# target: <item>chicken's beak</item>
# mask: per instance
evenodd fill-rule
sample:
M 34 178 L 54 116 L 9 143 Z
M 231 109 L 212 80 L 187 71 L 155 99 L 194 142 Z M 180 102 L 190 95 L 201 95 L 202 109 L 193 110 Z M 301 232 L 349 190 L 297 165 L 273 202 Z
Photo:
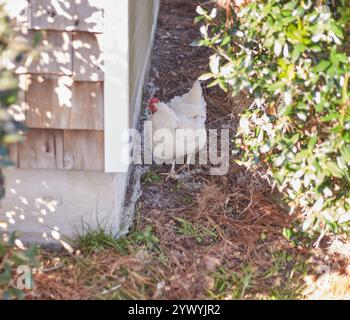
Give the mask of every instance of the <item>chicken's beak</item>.
M 158 111 L 157 110 L 156 104 L 152 103 L 150 103 L 148 107 L 152 113 L 152 114 Z
M 153 113 L 157 112 L 157 105 L 156 107 L 157 103 L 159 103 L 160 102 L 158 98 L 153 97 L 153 98 L 150 99 L 148 107 L 151 112 Z

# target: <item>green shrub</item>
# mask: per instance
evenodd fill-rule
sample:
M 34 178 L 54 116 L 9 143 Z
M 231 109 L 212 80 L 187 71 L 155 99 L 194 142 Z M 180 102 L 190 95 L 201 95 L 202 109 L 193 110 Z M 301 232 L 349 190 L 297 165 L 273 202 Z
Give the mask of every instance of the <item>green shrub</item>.
M 0 6 L 0 201 L 3 197 L 5 192 L 4 179 L 1 169 L 13 164 L 9 159 L 9 152 L 8 145 L 19 141 L 23 139 L 19 132 L 25 130 L 22 124 L 14 120 L 9 112 L 9 107 L 17 102 L 18 82 L 7 66 L 14 65 L 23 59 L 35 53 L 34 51 L 26 47 L 23 41 L 16 40 L 13 26 L 3 6 Z M 8 241 L 4 241 L 0 233 L 0 295 L 4 298 L 12 298 L 10 297 L 21 298 L 23 295 L 23 291 L 18 289 L 14 281 L 13 269 L 23 264 L 29 267 L 32 265 L 35 253 L 35 248 L 28 250 L 21 250 L 15 246 L 16 237 L 13 234 Z M 38 37 L 35 37 L 35 41 L 38 41 Z
M 9 159 L 9 154 L 8 145 L 22 140 L 24 138 L 18 133 L 24 130 L 24 127 L 22 123 L 15 121 L 8 111 L 10 106 L 16 103 L 18 92 L 18 80 L 9 69 L 8 67 L 16 64 L 23 59 L 25 55 L 30 49 L 25 47 L 24 41 L 16 40 L 14 28 L 3 6 L 0 5 L 0 169 L 12 165 L 12 163 Z M 0 201 L 4 194 L 4 180 L 0 172 Z
M 286 196 L 292 212 L 297 213 L 302 220 L 303 229 L 309 232 L 350 231 L 350 106 L 349 93 L 350 61 L 345 46 L 348 36 L 344 31 L 348 29 L 349 13 L 349 2 L 340 0 L 331 8 L 327 6 L 328 1 L 291 0 L 264 0 L 250 3 L 238 12 L 232 26 L 228 26 L 224 13 L 214 10 L 210 13 L 199 7 L 196 11 L 201 15 L 195 20 L 202 21 L 200 45 L 212 48 L 215 52 L 210 59 L 211 73 L 203 75 L 201 79 L 213 79 L 209 86 L 218 85 L 225 90 L 229 90 L 236 94 L 244 89 L 249 91 L 255 102 L 241 115 L 240 124 L 237 134 L 237 147 L 241 158 L 241 163 L 249 167 L 261 165 L 265 166 L 279 188 Z

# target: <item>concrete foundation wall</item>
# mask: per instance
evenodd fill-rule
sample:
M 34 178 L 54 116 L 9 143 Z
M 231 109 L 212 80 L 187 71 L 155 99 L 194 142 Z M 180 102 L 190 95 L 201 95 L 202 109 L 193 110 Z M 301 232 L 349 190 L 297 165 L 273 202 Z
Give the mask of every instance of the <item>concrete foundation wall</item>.
M 0 231 L 6 232 L 19 231 L 22 240 L 38 243 L 54 243 L 60 240 L 58 235 L 66 237 L 74 237 L 85 228 L 91 228 L 95 229 L 101 227 L 107 231 L 111 230 L 115 234 L 119 232 L 125 190 L 127 174 L 107 174 L 99 172 L 91 172 L 77 171 L 69 172 L 63 171 L 7 169 L 5 171 L 7 194 L 1 205 L 0 218 Z

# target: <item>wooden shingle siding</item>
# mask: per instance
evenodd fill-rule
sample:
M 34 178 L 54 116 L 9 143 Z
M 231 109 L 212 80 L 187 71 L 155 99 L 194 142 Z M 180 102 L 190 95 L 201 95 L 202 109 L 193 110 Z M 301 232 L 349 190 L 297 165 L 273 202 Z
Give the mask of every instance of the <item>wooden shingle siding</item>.
M 43 74 L 66 75 L 73 75 L 72 46 L 72 34 L 68 32 L 48 31 L 41 31 L 40 35 L 35 31 L 21 29 L 18 33 L 17 40 L 26 43 L 28 47 L 32 47 L 34 42 L 34 37 L 38 37 L 40 41 L 37 46 L 37 50 L 39 51 L 39 56 L 35 57 L 29 65 L 26 65 L 25 61 L 21 61 L 15 68 L 15 74 Z
M 27 133 L 25 142 L 21 143 L 18 143 L 18 167 L 24 169 L 63 169 L 63 130 L 48 130 L 32 129 Z
M 72 129 L 97 130 L 103 130 L 103 84 L 100 82 L 75 82 L 69 77 L 60 77 L 56 79 L 48 79 L 43 76 L 28 76 L 28 90 L 26 94 L 26 103 L 27 107 L 26 116 L 26 125 L 30 128 Z
M 69 170 L 104 171 L 104 133 L 101 131 L 93 131 L 79 130 L 75 131 L 71 130 L 64 130 L 64 169 Z
M 9 157 L 10 161 L 12 161 L 14 165 L 14 167 L 18 168 L 19 166 L 19 159 L 18 148 L 19 144 L 18 143 L 14 143 L 9 145 Z
M 104 171 L 104 136 L 103 131 L 83 130 L 67 130 L 35 129 L 31 128 L 26 135 L 26 141 L 15 144 L 10 146 L 10 159 L 15 163 L 16 167 L 23 169 L 83 170 L 90 171 Z
M 140 109 L 142 87 L 151 45 L 152 33 L 159 1 L 155 0 L 5 0 L 11 8 L 11 18 L 17 20 L 14 25 L 18 33 L 18 37 L 30 47 L 37 43 L 38 57 L 28 64 L 23 62 L 8 67 L 24 81 L 24 90 L 20 94 L 19 102 L 10 109 L 12 113 L 29 128 L 26 141 L 11 147 L 11 157 L 19 168 L 30 169 L 77 170 L 116 172 L 126 172 L 127 166 L 118 159 L 125 142 L 118 142 L 122 132 L 132 126 Z
M 101 35 L 97 34 L 90 33 L 84 32 L 74 32 L 73 35 L 73 76 L 75 81 L 103 81 L 104 79 L 103 63 L 102 54 Z
M 100 4 L 104 1 L 98 0 L 48 0 L 29 0 L 29 26 L 31 29 L 44 30 L 77 31 L 85 31 L 99 33 L 103 33 L 103 10 Z
M 98 0 L 20 0 L 16 1 L 6 1 L 17 31 L 17 39 L 31 48 L 36 41 L 38 56 L 29 64 L 23 61 L 13 66 L 7 66 L 21 78 L 19 100 L 11 109 L 11 113 L 16 116 L 17 120 L 24 121 L 29 130 L 24 143 L 15 144 L 10 147 L 10 158 L 18 168 L 27 169 L 82 170 L 104 171 L 104 98 L 103 89 L 104 74 L 102 57 L 101 36 L 103 29 L 103 3 Z
M 73 87 L 73 110 L 75 106 L 80 109 L 73 114 L 67 128 L 70 129 L 79 129 L 100 130 L 104 130 L 104 111 L 103 86 L 103 82 L 74 82 Z

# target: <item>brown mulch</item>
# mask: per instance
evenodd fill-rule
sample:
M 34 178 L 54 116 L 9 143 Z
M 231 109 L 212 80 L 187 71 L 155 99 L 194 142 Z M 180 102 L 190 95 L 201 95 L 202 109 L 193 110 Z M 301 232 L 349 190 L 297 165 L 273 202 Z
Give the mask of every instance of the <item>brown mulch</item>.
M 224 269 L 226 273 L 241 275 L 246 265 L 254 274 L 254 281 L 241 298 L 269 297 L 271 289 L 280 290 L 286 287 L 291 277 L 296 286 L 302 285 L 305 268 L 290 275 L 293 267 L 309 260 L 312 250 L 292 244 L 282 236 L 283 228 L 290 226 L 291 218 L 279 204 L 262 172 L 249 172 L 235 164 L 233 160 L 228 174 L 220 177 L 197 175 L 178 181 L 152 180 L 143 182 L 143 194 L 139 202 L 135 230 L 143 230 L 151 225 L 153 234 L 159 241 L 153 249 L 144 244 L 139 247 L 131 245 L 129 254 L 125 255 L 113 249 L 87 255 L 83 252 L 75 256 L 60 257 L 57 269 L 36 275 L 36 289 L 31 298 L 56 299 L 102 299 L 106 298 L 161 299 L 206 299 L 215 296 L 219 298 L 238 298 L 234 296 L 219 296 L 217 285 L 217 273 Z M 162 0 L 148 85 L 153 94 L 166 101 L 176 95 L 180 95 L 190 88 L 197 77 L 206 71 L 210 53 L 208 49 L 189 46 L 199 35 L 198 26 L 193 23 L 197 1 L 173 0 Z M 244 93 L 234 98 L 217 88 L 205 89 L 205 98 L 208 104 L 208 128 L 229 128 L 233 137 L 236 129 L 239 113 L 251 103 Z M 275 263 L 271 257 L 282 252 L 290 257 L 273 276 L 265 276 Z M 324 251 L 317 251 L 318 259 L 339 270 L 346 268 L 341 258 L 338 264 L 331 257 L 325 260 Z M 181 232 L 182 221 L 189 222 L 199 235 L 195 236 Z M 51 268 L 55 263 L 51 255 L 41 257 L 47 269 Z M 150 169 L 157 176 L 169 170 L 168 166 L 154 167 Z M 313 295 L 315 290 L 310 289 L 309 296 Z M 315 285 L 315 279 L 309 280 Z

